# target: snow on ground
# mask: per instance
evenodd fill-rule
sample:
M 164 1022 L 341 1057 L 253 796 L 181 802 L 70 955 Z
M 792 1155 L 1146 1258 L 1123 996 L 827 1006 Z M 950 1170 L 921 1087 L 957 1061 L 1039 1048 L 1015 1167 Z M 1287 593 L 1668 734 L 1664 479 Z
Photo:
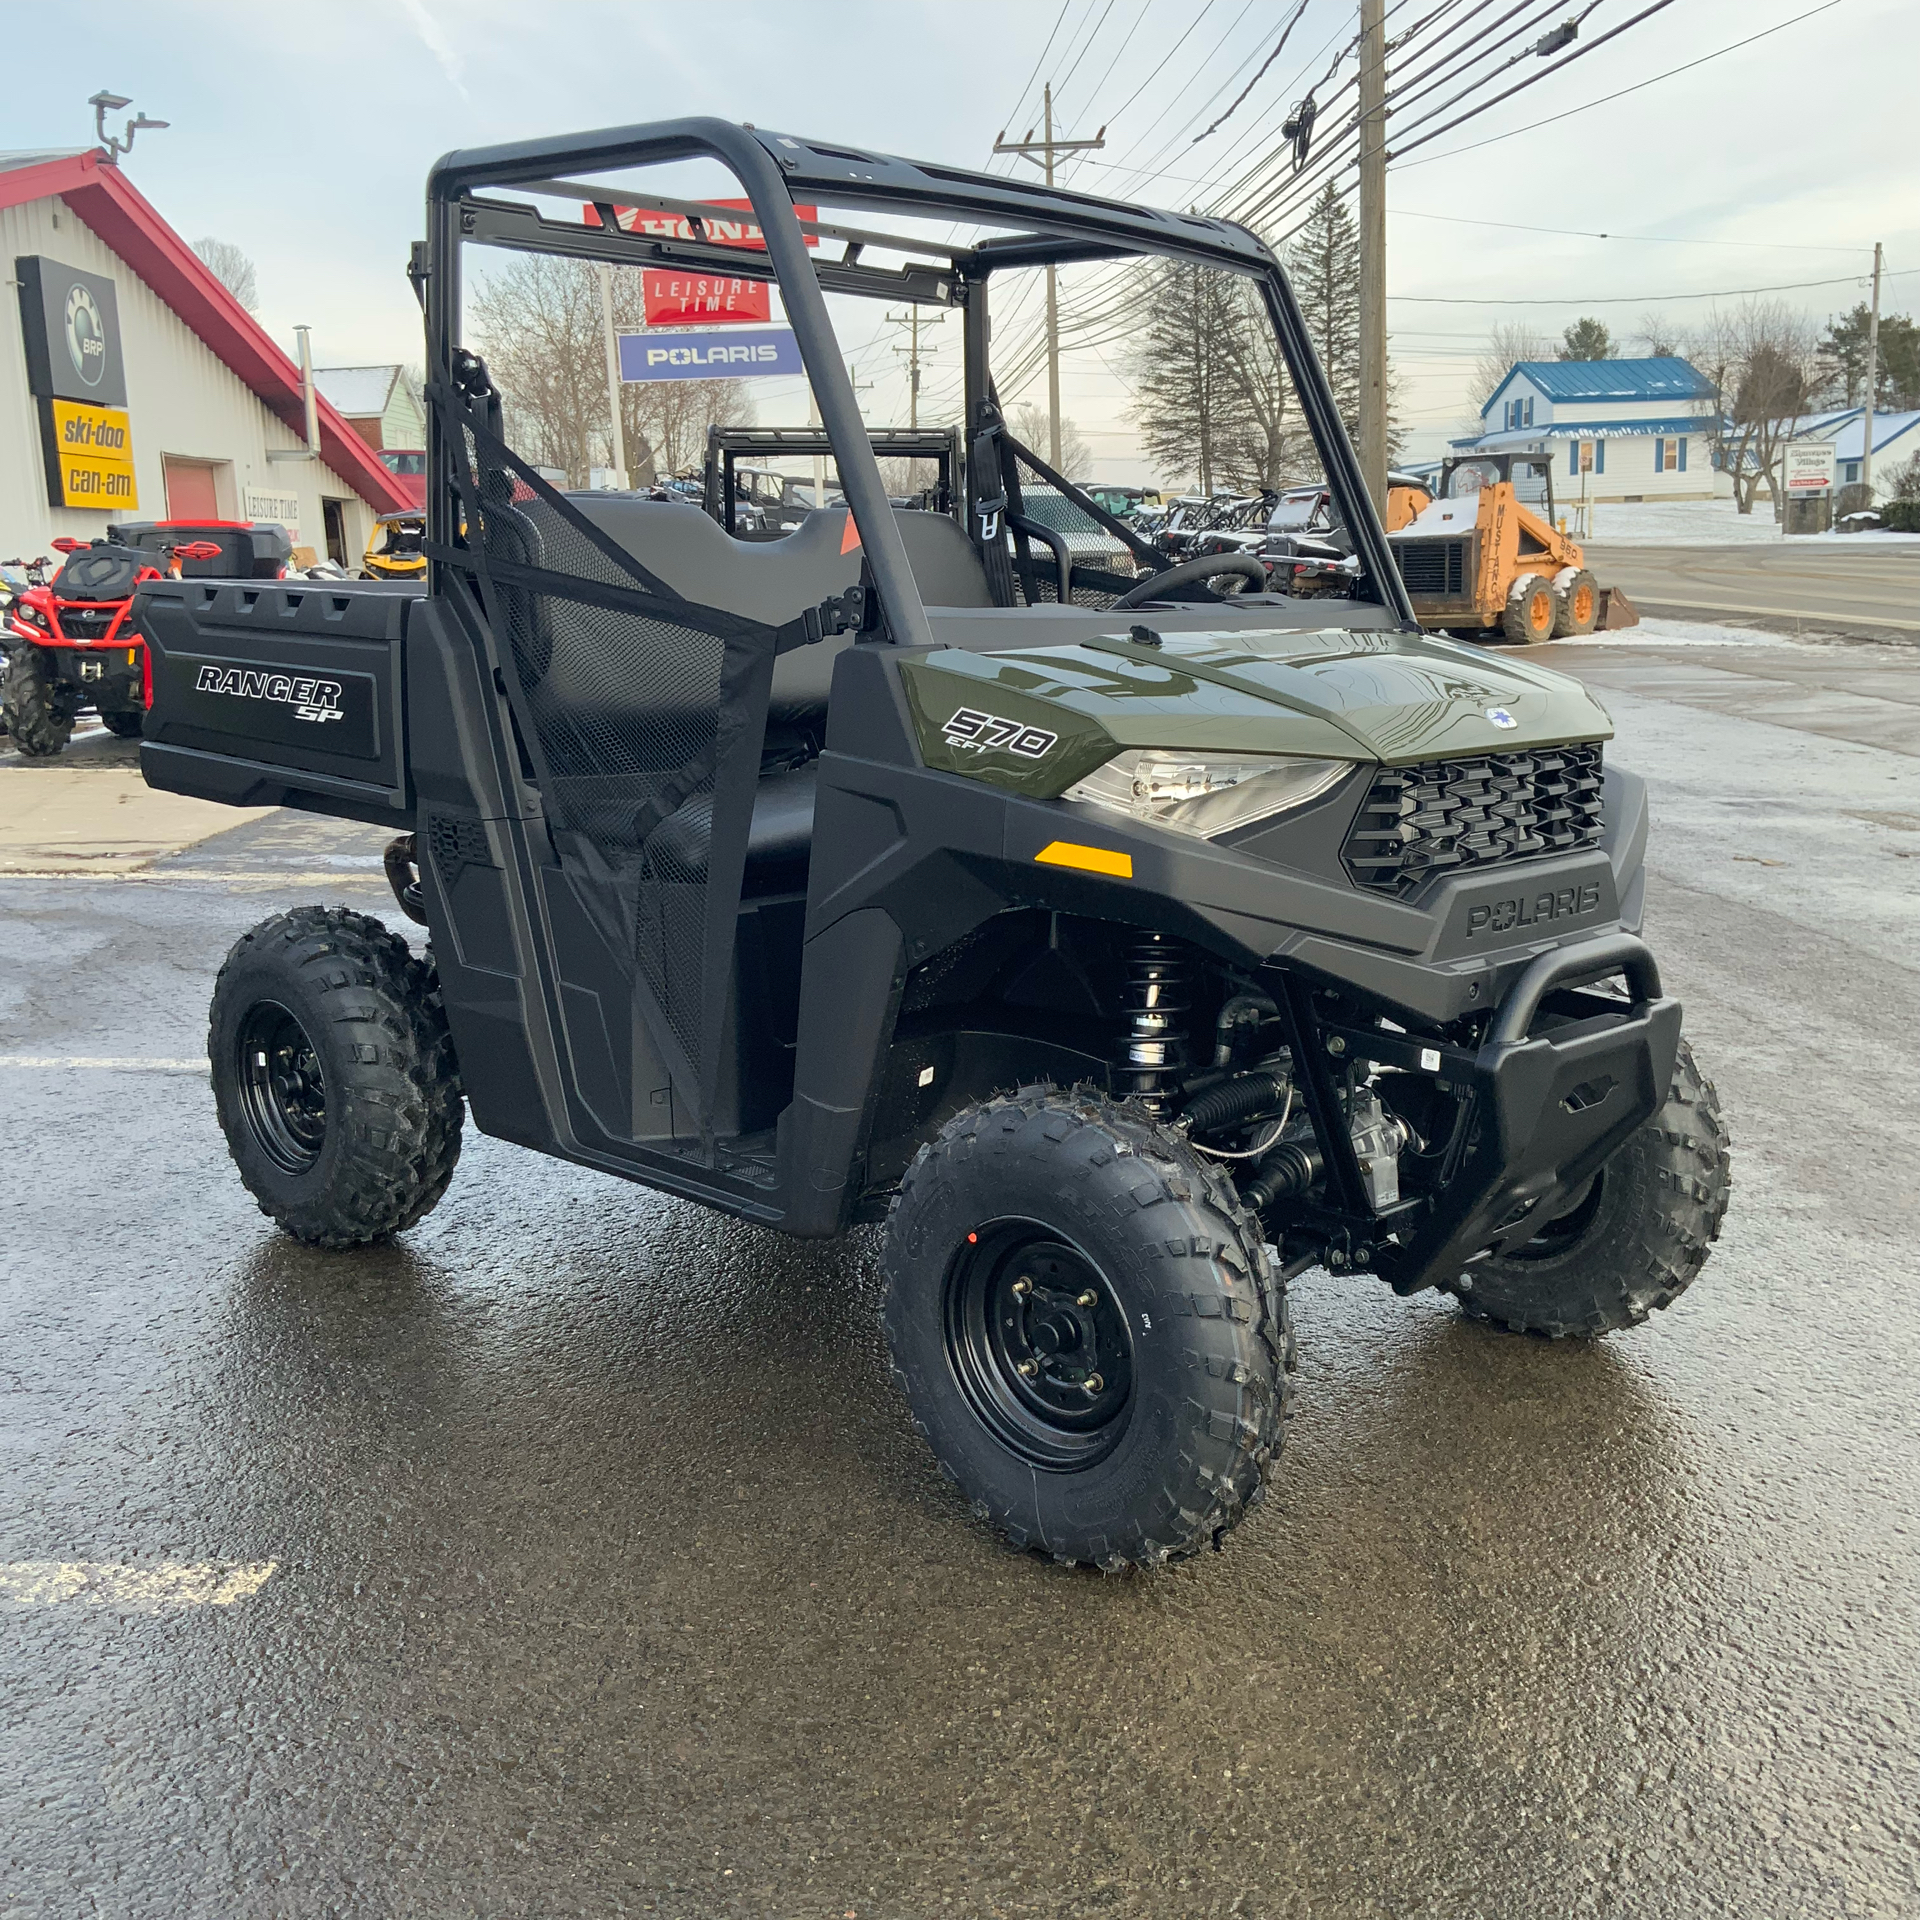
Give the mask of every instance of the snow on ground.
M 1804 647 L 1813 651 L 1820 643 L 1801 640 L 1781 633 L 1756 628 L 1644 615 L 1635 629 L 1568 637 L 1543 644 L 1609 648 L 1697 646 L 1712 647 Z
M 1766 503 L 1758 503 L 1750 515 L 1739 514 L 1732 500 L 1636 503 L 1594 503 L 1592 541 L 1642 545 L 1737 545 L 1782 541 L 1785 537 Z M 1808 539 L 1866 545 L 1920 542 L 1920 535 L 1880 534 L 1836 534 L 1820 536 L 1795 536 L 1796 543 Z M 1567 502 L 1557 500 L 1557 509 L 1564 512 Z

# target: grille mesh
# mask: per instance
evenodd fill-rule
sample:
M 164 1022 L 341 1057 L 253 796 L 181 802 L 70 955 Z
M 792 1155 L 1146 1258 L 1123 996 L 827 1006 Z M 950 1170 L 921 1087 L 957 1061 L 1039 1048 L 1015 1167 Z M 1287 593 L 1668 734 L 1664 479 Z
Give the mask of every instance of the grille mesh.
M 1400 898 L 1413 894 L 1435 874 L 1480 868 L 1583 849 L 1598 842 L 1603 828 L 1602 745 L 1587 744 L 1381 769 L 1375 777 L 1343 846 L 1343 861 L 1356 884 Z
M 1458 595 L 1464 591 L 1466 542 L 1461 539 L 1397 541 L 1390 543 L 1408 592 L 1435 595 Z

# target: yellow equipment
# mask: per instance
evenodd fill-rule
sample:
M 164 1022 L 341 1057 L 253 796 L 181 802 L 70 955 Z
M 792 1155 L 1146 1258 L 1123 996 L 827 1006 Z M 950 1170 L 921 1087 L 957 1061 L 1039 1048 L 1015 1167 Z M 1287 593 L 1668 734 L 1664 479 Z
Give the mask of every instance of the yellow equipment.
M 1496 629 L 1507 641 L 1524 644 L 1638 625 L 1638 615 L 1621 591 L 1602 589 L 1586 567 L 1582 549 L 1554 525 L 1550 462 L 1543 456 L 1479 453 L 1448 459 L 1441 468 L 1437 496 L 1395 486 L 1389 498 L 1388 537 L 1422 627 L 1485 637 Z
M 383 514 L 375 522 L 366 551 L 363 564 L 365 573 L 374 579 L 424 579 L 427 565 L 422 547 L 426 525 L 424 513 L 417 509 Z

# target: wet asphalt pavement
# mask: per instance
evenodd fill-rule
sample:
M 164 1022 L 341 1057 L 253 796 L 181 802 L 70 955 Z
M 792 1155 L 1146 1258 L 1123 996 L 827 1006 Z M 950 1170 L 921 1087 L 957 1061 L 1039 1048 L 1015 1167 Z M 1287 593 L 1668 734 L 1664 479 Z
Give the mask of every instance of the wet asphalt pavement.
M 1916 1413 L 1920 1189 L 1920 655 L 1587 649 L 1555 661 L 1594 674 L 1657 801 L 1648 929 L 1734 1126 L 1736 1196 L 1722 1247 L 1693 1291 L 1646 1330 L 1588 1347 L 1515 1340 L 1357 1276 L 1298 1284 L 1304 1384 L 1273 1500 L 1212 1555 L 1150 1578 L 1089 1576 L 1010 1554 L 974 1522 L 918 1444 L 884 1371 L 872 1240 L 797 1244 L 473 1134 L 440 1210 L 388 1248 L 326 1256 L 274 1235 L 233 1176 L 198 1073 L 208 989 L 231 939 L 274 908 L 322 897 L 382 911 L 375 833 L 281 814 L 160 862 L 145 877 L 0 880 L 0 1563 L 274 1563 L 259 1590 L 224 1605 L 159 1607 L 0 1595 L 0 1916 L 622 1915 L 1893 1916 L 1920 1911 L 1920 1413 Z M 1716 658 L 1791 686 L 1878 664 L 1894 718 L 1813 732 L 1749 717 Z

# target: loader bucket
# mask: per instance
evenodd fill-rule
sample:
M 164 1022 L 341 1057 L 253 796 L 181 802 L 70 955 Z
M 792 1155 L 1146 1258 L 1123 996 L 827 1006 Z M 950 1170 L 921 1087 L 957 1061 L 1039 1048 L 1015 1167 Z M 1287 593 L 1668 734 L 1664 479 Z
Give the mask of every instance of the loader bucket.
M 1622 588 L 1599 588 L 1600 611 L 1594 631 L 1609 631 L 1630 628 L 1640 624 L 1640 615 Z

